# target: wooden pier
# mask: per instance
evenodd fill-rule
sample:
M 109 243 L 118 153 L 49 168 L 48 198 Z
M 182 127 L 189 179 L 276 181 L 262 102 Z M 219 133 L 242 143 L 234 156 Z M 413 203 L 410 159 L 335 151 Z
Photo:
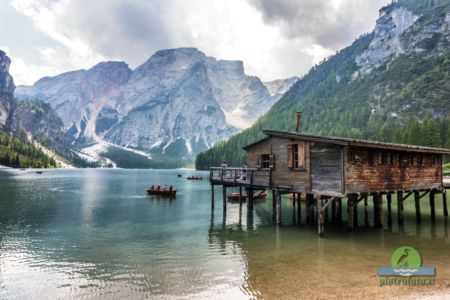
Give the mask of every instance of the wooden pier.
M 253 192 L 257 190 L 272 190 L 274 220 L 276 224 L 282 224 L 281 203 L 283 194 L 292 194 L 294 209 L 296 205 L 300 219 L 303 201 L 305 206 L 306 222 L 316 224 L 319 235 L 323 237 L 328 218 L 328 211 L 330 206 L 332 223 L 342 223 L 342 200 L 347 201 L 347 226 L 350 231 L 358 226 L 358 205 L 364 205 L 364 221 L 368 224 L 368 204 L 371 197 L 373 203 L 374 227 L 384 227 L 383 198 L 387 204 L 387 222 L 390 227 L 393 223 L 392 214 L 392 205 L 397 203 L 397 223 L 402 227 L 404 223 L 404 202 L 408 199 L 414 199 L 417 223 L 421 222 L 422 209 L 420 199 L 429 196 L 430 217 L 433 222 L 436 218 L 436 195 L 441 195 L 444 216 L 448 216 L 446 188 L 450 188 L 450 182 L 444 181 L 442 175 L 442 155 L 450 153 L 449 149 L 436 148 L 348 139 L 315 136 L 289 132 L 271 131 L 264 131 L 267 137 L 243 148 L 247 151 L 247 166 L 245 180 L 242 180 L 242 168 L 210 167 L 210 181 L 212 189 L 212 207 L 214 207 L 214 187 L 218 185 L 223 187 L 223 212 L 227 210 L 227 188 L 239 188 L 240 195 L 245 188 L 248 198 L 246 202 L 248 215 L 253 213 Z

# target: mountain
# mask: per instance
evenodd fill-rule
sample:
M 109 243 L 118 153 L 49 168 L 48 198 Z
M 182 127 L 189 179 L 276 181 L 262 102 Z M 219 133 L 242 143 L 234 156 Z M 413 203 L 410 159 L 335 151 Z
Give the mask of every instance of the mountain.
M 53 167 L 57 166 L 56 155 L 52 150 L 58 150 L 63 156 L 71 154 L 64 146 L 64 133 L 62 129 L 62 122 L 56 114 L 47 106 L 33 101 L 17 102 L 13 95 L 15 88 L 12 76 L 8 73 L 11 62 L 4 52 L 0 50 L 0 164 L 15 167 Z
M 184 164 L 198 153 L 206 150 L 215 144 L 228 138 L 240 128 L 249 127 L 279 99 L 283 90 L 287 89 L 295 80 L 291 78 L 271 85 L 271 92 L 259 78 L 246 75 L 242 61 L 217 60 L 194 48 L 178 48 L 158 51 L 133 71 L 124 62 L 103 62 L 88 70 L 80 70 L 40 79 L 32 86 L 19 86 L 16 90 L 16 96 L 21 99 L 28 98 L 37 99 L 49 104 L 63 120 L 65 129 L 73 144 L 83 152 L 95 155 L 110 157 L 111 147 L 115 147 L 114 159 L 118 159 L 117 151 L 121 151 L 124 156 L 135 155 L 145 156 L 150 152 L 154 159 L 182 159 Z M 93 151 L 92 144 L 103 144 Z M 87 152 L 81 148 L 88 148 Z
M 0 129 L 5 128 L 8 124 L 10 120 L 11 113 L 14 107 L 14 99 L 13 95 L 15 87 L 13 79 L 9 73 L 9 69 L 11 61 L 10 60 L 3 51 L 0 50 Z
M 228 142 L 218 144 L 208 151 L 197 156 L 196 167 L 202 169 L 219 164 L 221 160 L 227 159 L 230 165 L 238 165 L 245 160 L 245 154 L 241 147 L 261 137 L 261 129 L 294 130 L 296 111 L 302 111 L 301 130 L 305 132 L 328 136 L 338 136 L 432 146 L 450 147 L 450 0 L 399 0 L 381 9 L 375 28 L 371 33 L 361 36 L 353 44 L 337 53 L 312 69 L 295 83 L 272 108 L 251 127 L 230 138 Z

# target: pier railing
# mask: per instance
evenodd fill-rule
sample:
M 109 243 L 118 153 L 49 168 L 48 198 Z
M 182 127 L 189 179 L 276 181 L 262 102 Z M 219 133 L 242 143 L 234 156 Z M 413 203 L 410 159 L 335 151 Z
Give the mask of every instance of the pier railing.
M 269 186 L 269 173 L 267 170 L 263 170 L 254 168 L 246 168 L 248 169 L 241 168 L 237 168 L 229 167 L 225 168 L 219 167 L 210 167 L 210 181 L 220 183 L 240 185 L 254 185 Z

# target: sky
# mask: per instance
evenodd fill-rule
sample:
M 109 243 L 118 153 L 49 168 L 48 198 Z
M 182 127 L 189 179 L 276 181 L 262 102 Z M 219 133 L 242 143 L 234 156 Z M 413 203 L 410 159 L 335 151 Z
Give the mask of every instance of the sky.
M 391 0 L 94 0 L 0 0 L 0 49 L 6 52 L 12 61 L 10 72 L 14 78 L 16 85 L 33 83 L 44 76 L 52 76 L 69 71 L 89 68 L 102 61 L 111 60 L 125 61 L 133 69 L 143 63 L 157 50 L 181 47 L 196 47 L 207 55 L 219 59 L 242 60 L 247 74 L 258 76 L 264 81 L 303 75 L 314 65 L 348 45 L 362 34 L 369 32 L 374 28 L 379 9 Z

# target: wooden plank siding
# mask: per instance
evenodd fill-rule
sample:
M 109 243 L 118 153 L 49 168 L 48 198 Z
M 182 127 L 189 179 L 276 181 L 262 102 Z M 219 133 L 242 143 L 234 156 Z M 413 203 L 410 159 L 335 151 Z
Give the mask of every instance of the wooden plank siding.
M 416 190 L 434 188 L 440 187 L 442 183 L 442 155 L 434 154 L 425 154 L 412 152 L 398 151 L 391 151 L 382 149 L 353 148 L 349 147 L 344 155 L 345 175 L 345 192 L 348 193 L 407 190 Z M 379 162 L 379 154 L 383 158 Z M 418 162 L 421 158 L 422 163 Z M 387 161 L 388 157 L 390 161 Z
M 342 156 L 342 150 L 341 146 L 322 143 L 313 142 L 310 143 L 311 171 L 311 175 L 312 191 L 320 193 L 322 191 L 326 191 L 338 193 L 344 193 L 343 187 Z

